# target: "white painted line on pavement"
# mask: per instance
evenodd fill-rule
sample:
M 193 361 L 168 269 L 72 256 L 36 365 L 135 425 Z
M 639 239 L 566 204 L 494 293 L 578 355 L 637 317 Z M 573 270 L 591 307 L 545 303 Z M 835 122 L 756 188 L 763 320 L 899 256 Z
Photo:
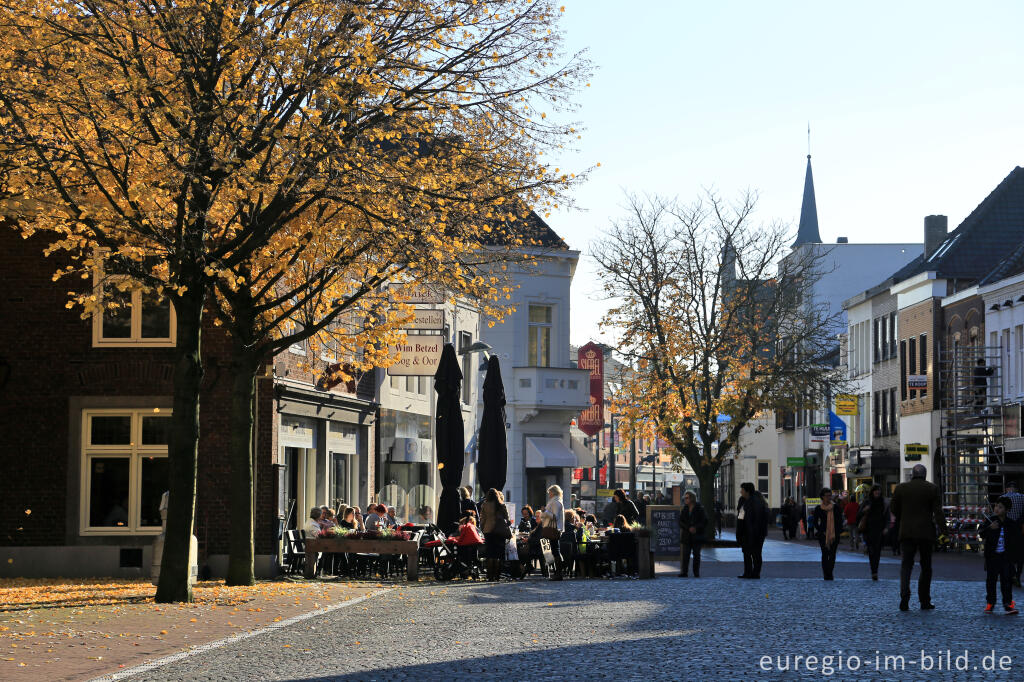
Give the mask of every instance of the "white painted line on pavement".
M 202 653 L 262 634 L 286 627 L 293 624 L 343 608 L 357 604 L 388 591 L 393 588 L 384 588 L 356 598 L 341 602 L 322 609 L 298 615 L 269 625 L 254 631 L 242 633 L 194 647 L 190 649 L 100 677 L 95 678 L 89 682 L 112 682 L 120 680 L 170 664 L 190 657 Z

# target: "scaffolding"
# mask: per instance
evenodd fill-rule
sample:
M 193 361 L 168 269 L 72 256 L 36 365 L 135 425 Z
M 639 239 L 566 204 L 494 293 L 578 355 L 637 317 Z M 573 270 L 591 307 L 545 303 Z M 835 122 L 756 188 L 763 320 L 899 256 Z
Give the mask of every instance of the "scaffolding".
M 981 516 L 1002 492 L 1004 488 L 1002 426 L 1001 412 L 1002 396 L 1001 348 L 997 346 L 955 346 L 943 351 L 941 360 L 942 464 L 943 502 L 950 530 L 949 538 L 954 549 L 977 549 L 977 529 Z

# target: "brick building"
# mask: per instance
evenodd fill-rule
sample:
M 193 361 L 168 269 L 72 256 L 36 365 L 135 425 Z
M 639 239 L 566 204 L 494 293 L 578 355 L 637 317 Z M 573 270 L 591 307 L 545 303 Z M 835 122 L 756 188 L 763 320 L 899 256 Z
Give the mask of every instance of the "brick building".
M 0 424 L 7 441 L 0 453 L 0 496 L 0 576 L 148 576 L 153 541 L 160 529 L 159 500 L 167 485 L 166 457 L 172 395 L 174 317 L 170 306 L 134 293 L 130 308 L 83 321 L 78 310 L 67 310 L 66 283 L 51 281 L 57 263 L 42 256 L 45 241 L 39 236 L 24 241 L 13 229 L 0 230 L 0 257 L 6 285 L 0 300 Z M 372 485 L 373 376 L 326 390 L 316 385 L 326 359 L 304 357 L 308 349 L 296 347 L 276 357 L 271 370 L 257 382 L 255 545 L 258 575 L 275 572 L 282 526 L 302 522 L 302 507 L 331 502 L 338 497 L 366 502 Z M 230 364 L 227 334 L 207 316 L 203 345 L 206 371 L 202 391 L 196 529 L 201 561 L 216 575 L 225 570 L 232 518 L 225 481 L 231 476 L 228 461 Z M 349 475 L 340 485 L 332 474 L 333 466 Z

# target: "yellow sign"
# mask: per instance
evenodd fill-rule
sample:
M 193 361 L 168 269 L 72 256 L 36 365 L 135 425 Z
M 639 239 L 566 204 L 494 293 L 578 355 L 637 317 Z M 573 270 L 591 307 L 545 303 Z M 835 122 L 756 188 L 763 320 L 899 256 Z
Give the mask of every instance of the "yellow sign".
M 597 489 L 597 497 L 612 497 L 614 493 L 614 489 Z
M 905 445 L 905 455 L 915 455 L 922 456 L 928 454 L 929 448 L 927 444 L 909 443 Z
M 839 416 L 856 416 L 858 413 L 858 400 L 856 395 L 850 394 L 838 394 L 835 400 L 835 414 Z

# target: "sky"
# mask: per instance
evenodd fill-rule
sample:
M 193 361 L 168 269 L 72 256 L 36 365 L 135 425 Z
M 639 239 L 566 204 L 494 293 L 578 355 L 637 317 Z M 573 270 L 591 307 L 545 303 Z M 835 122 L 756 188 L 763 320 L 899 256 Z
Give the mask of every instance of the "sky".
M 750 188 L 759 194 L 757 217 L 765 224 L 779 220 L 797 229 L 808 145 L 808 123 L 821 238 L 828 243 L 843 235 L 855 243 L 923 241 L 923 217 L 930 214 L 947 214 L 951 231 L 1018 164 L 1024 163 L 1024 49 L 1019 32 L 1024 23 L 1024 2 L 901 2 L 897 3 L 735 2 L 566 0 L 561 25 L 568 51 L 586 50 L 597 71 L 577 98 L 580 107 L 574 116 L 585 129 L 577 150 L 558 158 L 558 165 L 572 171 L 600 164 L 574 193 L 576 208 L 553 213 L 547 221 L 573 248 L 583 253 L 572 286 L 571 343 L 615 339 L 598 325 L 607 303 L 602 301 L 589 246 L 614 219 L 624 216 L 625 192 L 695 200 L 706 187 L 728 198 Z

